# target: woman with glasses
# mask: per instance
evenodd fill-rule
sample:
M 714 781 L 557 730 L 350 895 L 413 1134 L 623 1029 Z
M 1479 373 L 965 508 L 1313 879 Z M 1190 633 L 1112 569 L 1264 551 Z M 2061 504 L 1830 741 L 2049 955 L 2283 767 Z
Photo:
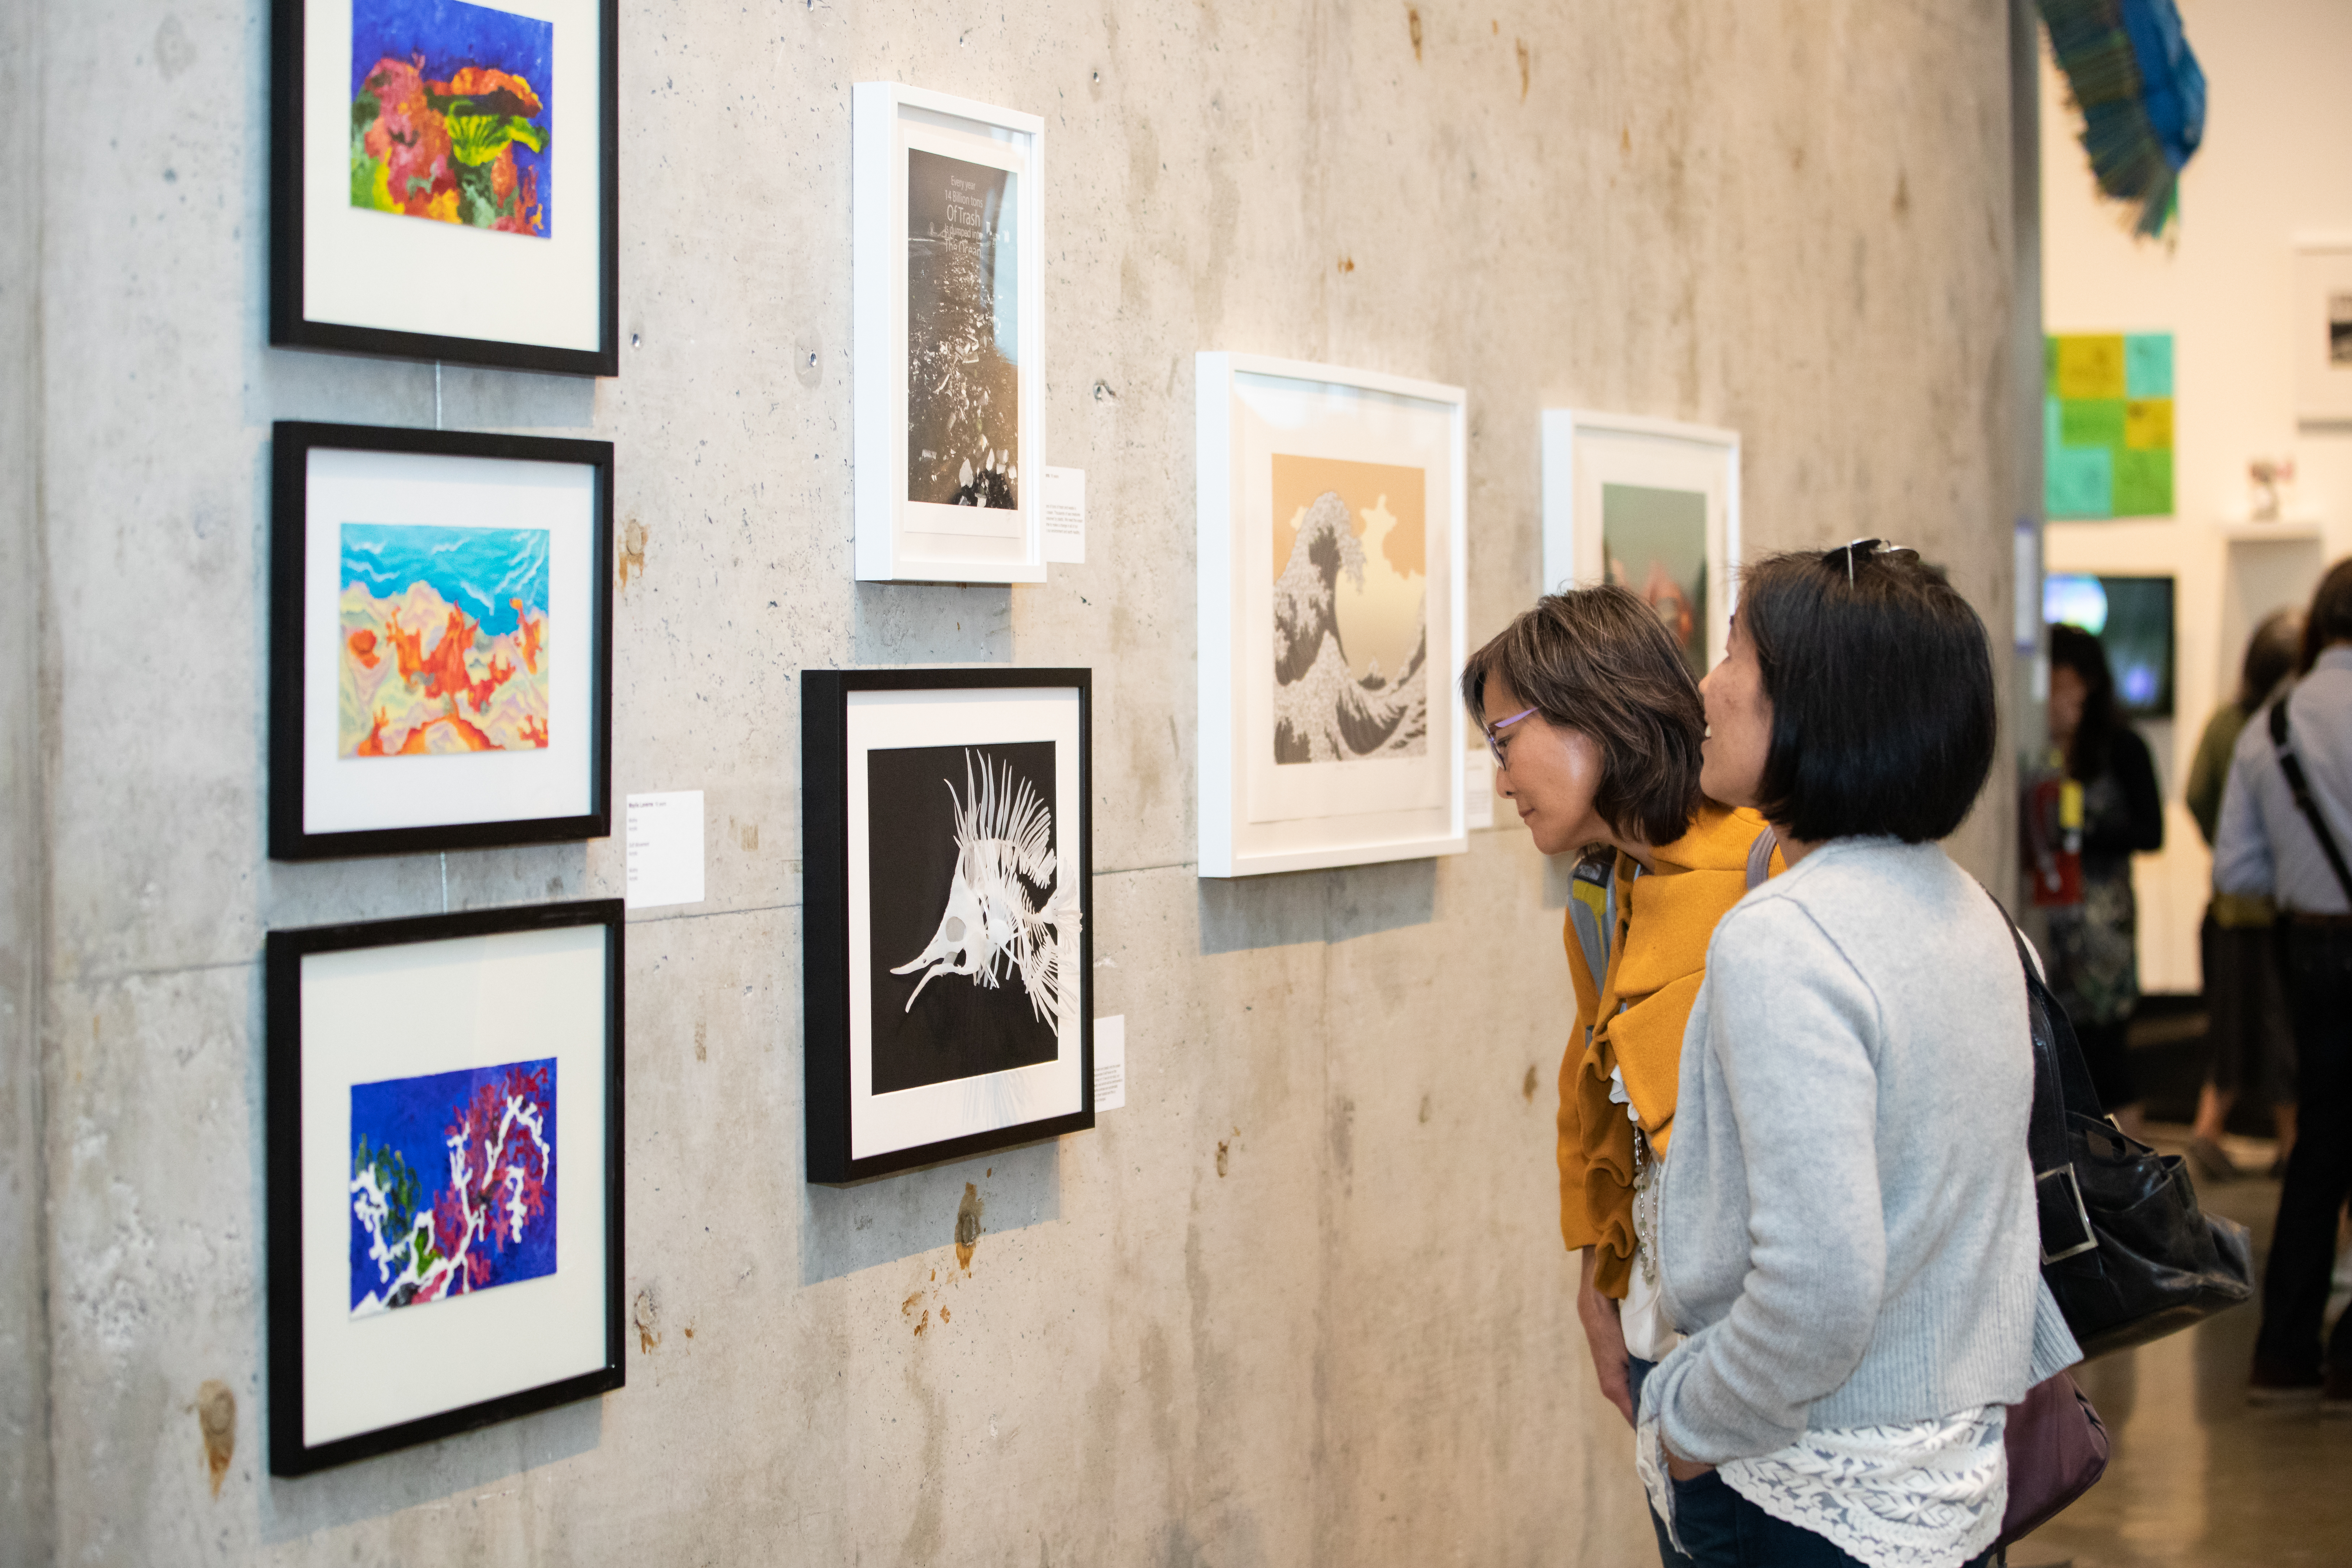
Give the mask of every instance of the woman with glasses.
M 1993 673 L 1983 625 L 1938 572 L 1872 540 L 1821 554 L 1780 555 L 1748 569 L 1726 658 L 1706 679 L 1703 788 L 1714 798 L 1757 808 L 1772 823 L 1790 868 L 1747 897 L 1717 925 L 1683 1062 L 1675 1142 L 1663 1168 L 1658 1262 L 1663 1310 L 1687 1336 L 1649 1376 L 1638 1410 L 1637 1468 L 1680 1545 L 1698 1564 L 1869 1564 L 1938 1568 L 1989 1562 L 2007 1500 L 2004 1408 L 2079 1356 L 2039 1272 L 2038 1220 L 2025 1139 L 2033 1078 L 2021 958 L 2000 910 L 1936 842 L 1958 828 L 1989 776 L 1996 737 Z
M 1704 798 L 1699 783 L 1703 720 L 1697 686 L 1675 639 L 1651 608 L 1622 586 L 1602 586 L 1546 596 L 1468 660 L 1462 689 L 1496 757 L 1496 794 L 1512 803 L 1544 853 L 1584 852 L 1573 876 L 1564 938 L 1579 1016 L 1559 1071 L 1557 1140 L 1563 1240 L 1581 1255 L 1579 1310 L 1603 1394 L 1632 1422 L 1639 1378 L 1676 1340 L 1659 1307 L 1653 1243 L 1654 1163 L 1670 1143 L 1685 1030 L 1714 924 L 1764 869 L 1772 844 L 1762 818 Z

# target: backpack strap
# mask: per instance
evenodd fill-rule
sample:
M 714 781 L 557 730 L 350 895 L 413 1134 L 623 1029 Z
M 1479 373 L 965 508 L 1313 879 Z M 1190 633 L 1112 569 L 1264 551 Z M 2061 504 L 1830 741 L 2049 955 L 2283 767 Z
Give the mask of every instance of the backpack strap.
M 2352 905 L 2352 874 L 2309 789 L 2307 779 L 2291 743 L 2286 693 L 2283 693 L 2271 704 L 2268 721 L 2269 731 L 2283 774 L 2296 805 L 2308 823 L 2347 900 Z
M 1769 827 L 1752 841 L 1747 859 L 1746 871 L 1746 887 L 1750 892 L 1769 879 L 1770 857 L 1778 846 L 1777 831 Z
M 1570 927 L 1576 936 L 1597 996 L 1605 990 L 1612 943 L 1617 923 L 1617 894 L 1614 854 L 1589 856 L 1579 862 L 1572 874 L 1568 906 Z M 1588 1026 L 1584 1044 L 1590 1046 L 1591 1030 Z

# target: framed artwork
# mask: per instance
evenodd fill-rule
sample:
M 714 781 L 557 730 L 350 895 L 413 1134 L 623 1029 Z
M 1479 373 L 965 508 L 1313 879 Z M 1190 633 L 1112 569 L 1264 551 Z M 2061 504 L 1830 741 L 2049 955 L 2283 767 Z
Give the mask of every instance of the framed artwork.
M 623 1386 L 623 902 L 607 900 L 270 932 L 266 948 L 268 1259 L 270 1469 L 276 1476 L 301 1475 Z
M 1241 354 L 1198 354 L 1200 875 L 1224 878 L 1435 856 L 1465 850 L 1460 678 L 1464 657 L 1465 403 L 1462 389 L 1387 375 Z
M 419 852 L 604 837 L 609 831 L 613 446 L 605 442 L 278 422 L 273 446 L 269 854 L 279 860 Z
M 2052 520 L 2171 516 L 2174 511 L 2174 357 L 2171 333 L 2053 334 L 2045 339 L 2044 465 L 2046 515 Z
M 1695 677 L 1702 678 L 1723 656 L 1731 614 L 1730 571 L 1739 553 L 1739 437 L 1733 431 L 1664 420 L 1578 410 L 1545 410 L 1542 415 L 1543 593 L 1579 584 L 1615 583 L 1639 594 L 1674 634 Z
M 617 0 L 272 0 L 271 344 L 578 374 L 617 375 Z
M 2300 420 L 2314 422 L 2352 422 L 2352 237 L 2299 240 L 2295 251 L 2294 298 L 2294 324 L 2293 352 L 2296 367 L 2296 412 Z
M 1044 120 L 896 83 L 859 82 L 853 89 L 854 374 L 856 571 L 859 581 L 1044 582 L 1042 300 Z
M 803 689 L 804 1049 L 807 1175 L 814 1183 L 844 1183 L 1092 1127 L 1090 671 L 1081 668 L 806 670 Z

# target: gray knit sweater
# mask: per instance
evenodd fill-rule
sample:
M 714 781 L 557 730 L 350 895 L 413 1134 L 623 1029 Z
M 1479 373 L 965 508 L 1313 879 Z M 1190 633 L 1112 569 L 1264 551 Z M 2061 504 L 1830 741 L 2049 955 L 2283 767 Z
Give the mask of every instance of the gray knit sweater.
M 1674 1137 L 1664 1163 L 1658 1258 L 1665 1309 L 1688 1337 L 1647 1379 L 1642 1405 L 1679 1455 L 1710 1462 L 1770 1454 L 1811 1430 L 1924 1420 L 2021 1398 L 2028 1387 L 2080 1358 L 2039 1272 L 2036 1209 L 2025 1142 L 2032 1081 L 2023 980 L 2005 922 L 1982 889 L 1934 846 L 1858 838 L 1832 841 L 1746 897 L 1717 925 L 1685 1039 Z

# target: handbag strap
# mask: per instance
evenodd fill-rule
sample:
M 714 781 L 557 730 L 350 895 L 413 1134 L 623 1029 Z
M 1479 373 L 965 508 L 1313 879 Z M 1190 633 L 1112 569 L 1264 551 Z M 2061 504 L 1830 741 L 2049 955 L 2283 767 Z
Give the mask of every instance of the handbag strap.
M 2071 1111 L 2099 1119 L 2104 1112 L 2063 1010 L 2047 988 L 2022 934 L 2006 909 L 1986 890 L 2010 931 L 2025 981 L 2030 1043 L 2034 1054 L 2034 1080 L 2028 1126 L 2028 1149 L 2036 1194 L 2042 1262 L 2045 1265 L 2095 1249 L 2098 1244 L 2084 1203 L 2067 1135 L 2067 1118 Z
M 2308 823 L 2348 903 L 2352 905 L 2352 868 L 2348 867 L 2312 795 L 2301 762 L 2292 748 L 2287 709 L 2287 694 L 2283 694 L 2271 704 L 2268 725 L 2281 770 L 2297 806 Z

